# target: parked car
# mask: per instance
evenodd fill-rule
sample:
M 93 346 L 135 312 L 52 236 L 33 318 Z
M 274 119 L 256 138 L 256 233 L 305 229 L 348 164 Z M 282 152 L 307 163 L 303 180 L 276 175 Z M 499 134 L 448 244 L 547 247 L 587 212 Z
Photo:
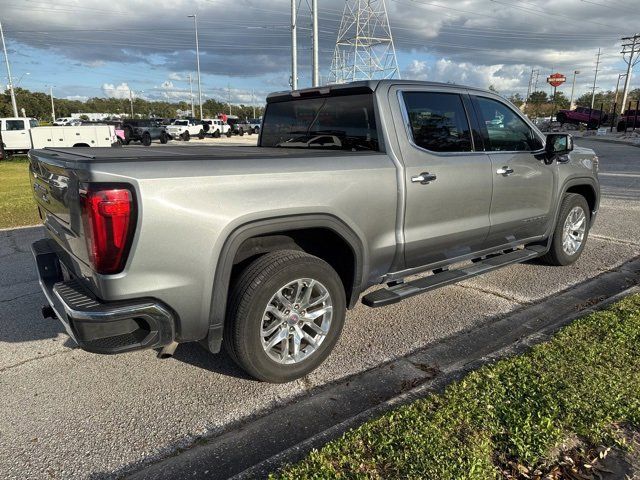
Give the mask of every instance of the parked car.
M 237 135 L 242 136 L 246 133 L 247 134 L 252 134 L 253 130 L 251 126 L 245 121 L 240 120 L 238 116 L 232 115 L 225 115 L 226 121 L 230 127 L 231 135 Z
M 70 117 L 59 117 L 61 118 L 58 118 L 53 122 L 53 126 L 78 126 L 81 124 L 81 120 L 76 118 Z
M 141 142 L 144 146 L 150 146 L 153 140 L 159 140 L 161 144 L 165 144 L 169 141 L 169 136 L 166 131 L 165 127 L 159 122 L 153 119 L 128 119 L 123 121 L 122 126 L 124 133 L 124 144 L 128 145 L 133 141 Z
M 260 119 L 250 119 L 248 122 L 251 126 L 253 129 L 254 133 L 258 134 L 260 131 L 262 120 Z
M 302 377 L 324 362 L 339 339 L 347 309 L 355 306 L 362 293 L 376 285 L 382 286 L 361 298 L 366 307 L 380 307 L 506 266 L 535 259 L 550 265 L 570 265 L 580 257 L 599 206 L 598 158 L 591 149 L 574 148 L 572 136 L 562 133 L 543 135 L 521 112 L 493 92 L 457 85 L 391 80 L 361 82 L 270 94 L 267 102 L 258 146 L 167 148 L 155 151 L 152 158 L 123 158 L 117 149 L 96 150 L 90 162 L 80 150 L 35 150 L 29 153 L 32 188 L 48 237 L 33 244 L 41 285 L 51 307 L 43 309 L 45 316 L 57 316 L 80 347 L 91 352 L 112 353 L 159 347 L 163 356 L 171 356 L 178 343 L 196 341 L 215 354 L 224 345 L 233 359 L 255 378 L 279 383 Z M 48 199 L 53 191 L 64 191 L 63 201 Z M 55 185 L 46 174 L 54 169 L 58 177 Z M 331 142 L 305 140 L 330 136 Z
M 608 119 L 608 115 L 602 111 L 585 107 L 578 107 L 574 110 L 559 110 L 556 115 L 556 120 L 562 124 L 566 123 L 577 124 L 583 123 L 587 125 L 588 128 L 592 129 L 597 128 L 600 124 L 605 123 Z
M 617 132 L 623 132 L 632 127 L 640 128 L 640 110 L 628 109 L 619 117 L 617 125 Z
M 183 119 L 185 120 L 176 120 L 170 125 L 165 127 L 170 139 L 180 139 L 184 141 L 189 141 L 192 136 L 196 136 L 200 139 L 203 139 L 205 135 L 203 124 L 192 120 Z
M 39 149 L 49 147 L 109 147 L 117 145 L 117 137 L 113 126 L 100 125 L 96 126 L 56 126 L 46 127 L 40 126 L 37 120 L 33 118 L 24 118 L 10 117 L 8 118 L 0 118 L 0 128 L 4 145 L 4 149 L 7 154 L 11 154 L 28 151 L 34 148 Z
M 208 126 L 206 133 L 210 134 L 213 138 L 218 138 L 223 135 L 230 137 L 231 135 L 231 130 L 229 125 L 225 122 L 219 119 L 204 119 L 203 122 L 206 122 Z

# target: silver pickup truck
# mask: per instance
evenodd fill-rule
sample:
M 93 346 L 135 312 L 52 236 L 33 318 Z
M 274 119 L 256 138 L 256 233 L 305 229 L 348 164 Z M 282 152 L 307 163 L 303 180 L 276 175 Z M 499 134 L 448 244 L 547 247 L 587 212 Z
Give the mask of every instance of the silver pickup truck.
M 599 206 L 598 160 L 593 151 L 574 147 L 571 135 L 542 133 L 507 101 L 491 92 L 454 85 L 404 81 L 373 81 L 270 94 L 257 146 L 130 149 L 47 149 L 30 151 L 30 181 L 48 237 L 32 245 L 43 289 L 50 305 L 43 307 L 44 316 L 59 318 L 75 341 L 85 350 L 107 354 L 154 347 L 169 357 L 178 343 L 197 341 L 214 354 L 224 348 L 251 375 L 264 381 L 283 382 L 299 378 L 319 366 L 335 346 L 349 310 L 371 286 L 361 302 L 370 307 L 379 307 L 508 265 L 537 258 L 551 265 L 568 265 L 579 259 Z

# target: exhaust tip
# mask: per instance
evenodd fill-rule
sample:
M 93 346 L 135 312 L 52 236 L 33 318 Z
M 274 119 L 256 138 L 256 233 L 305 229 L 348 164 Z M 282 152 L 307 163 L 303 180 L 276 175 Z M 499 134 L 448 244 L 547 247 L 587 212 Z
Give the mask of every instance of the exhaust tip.
M 178 345 L 178 343 L 174 341 L 169 344 L 163 347 L 158 353 L 158 358 L 161 359 L 167 359 L 172 357 Z

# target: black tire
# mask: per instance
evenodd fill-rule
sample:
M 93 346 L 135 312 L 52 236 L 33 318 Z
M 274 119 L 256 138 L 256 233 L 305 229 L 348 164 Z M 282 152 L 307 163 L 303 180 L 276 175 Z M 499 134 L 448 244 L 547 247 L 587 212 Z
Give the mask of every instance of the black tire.
M 578 194 L 568 193 L 563 198 L 560 207 L 556 225 L 552 235 L 550 251 L 540 258 L 543 263 L 556 266 L 564 266 L 569 265 L 578 260 L 584 248 L 588 238 L 591 213 L 587 201 L 583 196 Z M 571 255 L 564 251 L 562 243 L 563 230 L 566 219 L 569 214 L 575 207 L 580 207 L 584 211 L 585 217 L 586 227 L 582 241 L 579 247 L 575 253 Z
M 260 128 L 256 126 L 254 129 L 254 133 L 257 134 L 259 134 L 260 130 Z
M 168 141 L 169 139 L 167 134 L 163 132 L 161 134 L 159 139 L 161 144 L 165 144 L 169 142 Z
M 556 120 L 562 125 L 567 122 L 567 117 L 565 113 L 558 113 Z
M 231 130 L 229 130 L 226 135 L 229 139 L 232 135 L 232 134 Z
M 594 130 L 598 128 L 599 123 L 597 119 L 593 119 L 588 122 L 587 127 L 589 129 Z
M 143 145 L 146 146 L 150 146 L 152 142 L 150 133 L 148 132 L 144 132 L 141 140 Z
M 204 139 L 205 135 L 205 134 L 204 130 L 200 130 L 199 135 L 198 133 L 198 137 L 200 140 Z
M 213 135 L 214 138 L 220 138 L 221 134 L 219 130 L 216 130 Z
M 625 122 L 622 121 L 617 124 L 617 132 L 625 132 L 627 127 Z
M 131 140 L 129 139 L 125 139 L 123 143 L 125 145 L 129 145 Z
M 189 141 L 190 139 L 190 133 L 189 131 L 185 131 L 182 135 L 182 140 L 185 141 Z
M 344 288 L 340 278 L 333 268 L 323 260 L 300 251 L 284 250 L 266 254 L 255 260 L 244 269 L 232 286 L 227 312 L 224 334 L 225 349 L 241 368 L 258 380 L 276 383 L 288 382 L 302 377 L 318 367 L 330 353 L 339 338 L 344 322 L 346 310 L 346 301 Z M 311 278 L 322 283 L 330 294 L 333 303 L 331 325 L 323 341 L 309 357 L 293 364 L 278 363 L 268 355 L 262 345 L 260 333 L 265 309 L 273 295 L 284 285 L 300 278 Z

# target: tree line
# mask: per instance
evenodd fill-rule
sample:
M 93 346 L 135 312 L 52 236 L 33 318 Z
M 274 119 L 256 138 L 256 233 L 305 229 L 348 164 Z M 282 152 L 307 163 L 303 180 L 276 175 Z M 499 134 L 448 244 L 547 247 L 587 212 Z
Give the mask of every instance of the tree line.
M 557 91 L 555 99 L 544 91 L 535 91 L 530 94 L 528 101 L 524 108 L 524 113 L 532 118 L 552 116 L 557 111 L 563 109 L 569 109 L 570 101 L 568 97 L 561 91 Z M 611 113 L 616 102 L 616 92 L 612 90 L 608 91 L 596 92 L 594 100 L 594 109 L 602 109 L 607 113 Z M 575 106 L 590 107 L 592 94 L 588 92 L 574 99 Z M 629 102 L 633 103 L 631 108 L 635 108 L 636 101 L 640 100 L 640 88 L 630 91 L 624 110 L 629 109 Z M 513 104 L 520 108 L 525 103 L 525 99 L 519 94 L 514 94 L 508 98 Z M 622 90 L 619 89 L 617 99 L 617 111 L 618 115 L 623 109 L 620 103 L 622 99 Z
M 59 98 L 54 98 L 56 117 L 69 117 L 73 113 L 105 113 L 121 117 L 129 117 L 131 109 L 129 99 L 93 97 L 85 101 Z M 27 117 L 34 117 L 41 121 L 51 121 L 51 102 L 50 97 L 47 93 L 30 91 L 22 88 L 15 88 L 16 100 L 20 116 L 23 107 Z M 178 110 L 190 111 L 191 105 L 185 102 L 152 101 L 136 98 L 133 102 L 134 115 L 144 117 L 167 118 L 174 118 L 178 116 Z M 210 99 L 203 102 L 203 114 L 206 119 L 214 117 L 219 113 L 229 113 L 229 104 Z M 14 116 L 9 91 L 0 94 L 0 117 L 9 117 Z M 231 104 L 231 113 L 241 118 L 253 118 L 254 112 L 254 107 L 242 104 Z M 255 106 L 255 117 L 262 117 L 263 107 Z M 199 111 L 198 106 L 195 105 L 196 116 Z

